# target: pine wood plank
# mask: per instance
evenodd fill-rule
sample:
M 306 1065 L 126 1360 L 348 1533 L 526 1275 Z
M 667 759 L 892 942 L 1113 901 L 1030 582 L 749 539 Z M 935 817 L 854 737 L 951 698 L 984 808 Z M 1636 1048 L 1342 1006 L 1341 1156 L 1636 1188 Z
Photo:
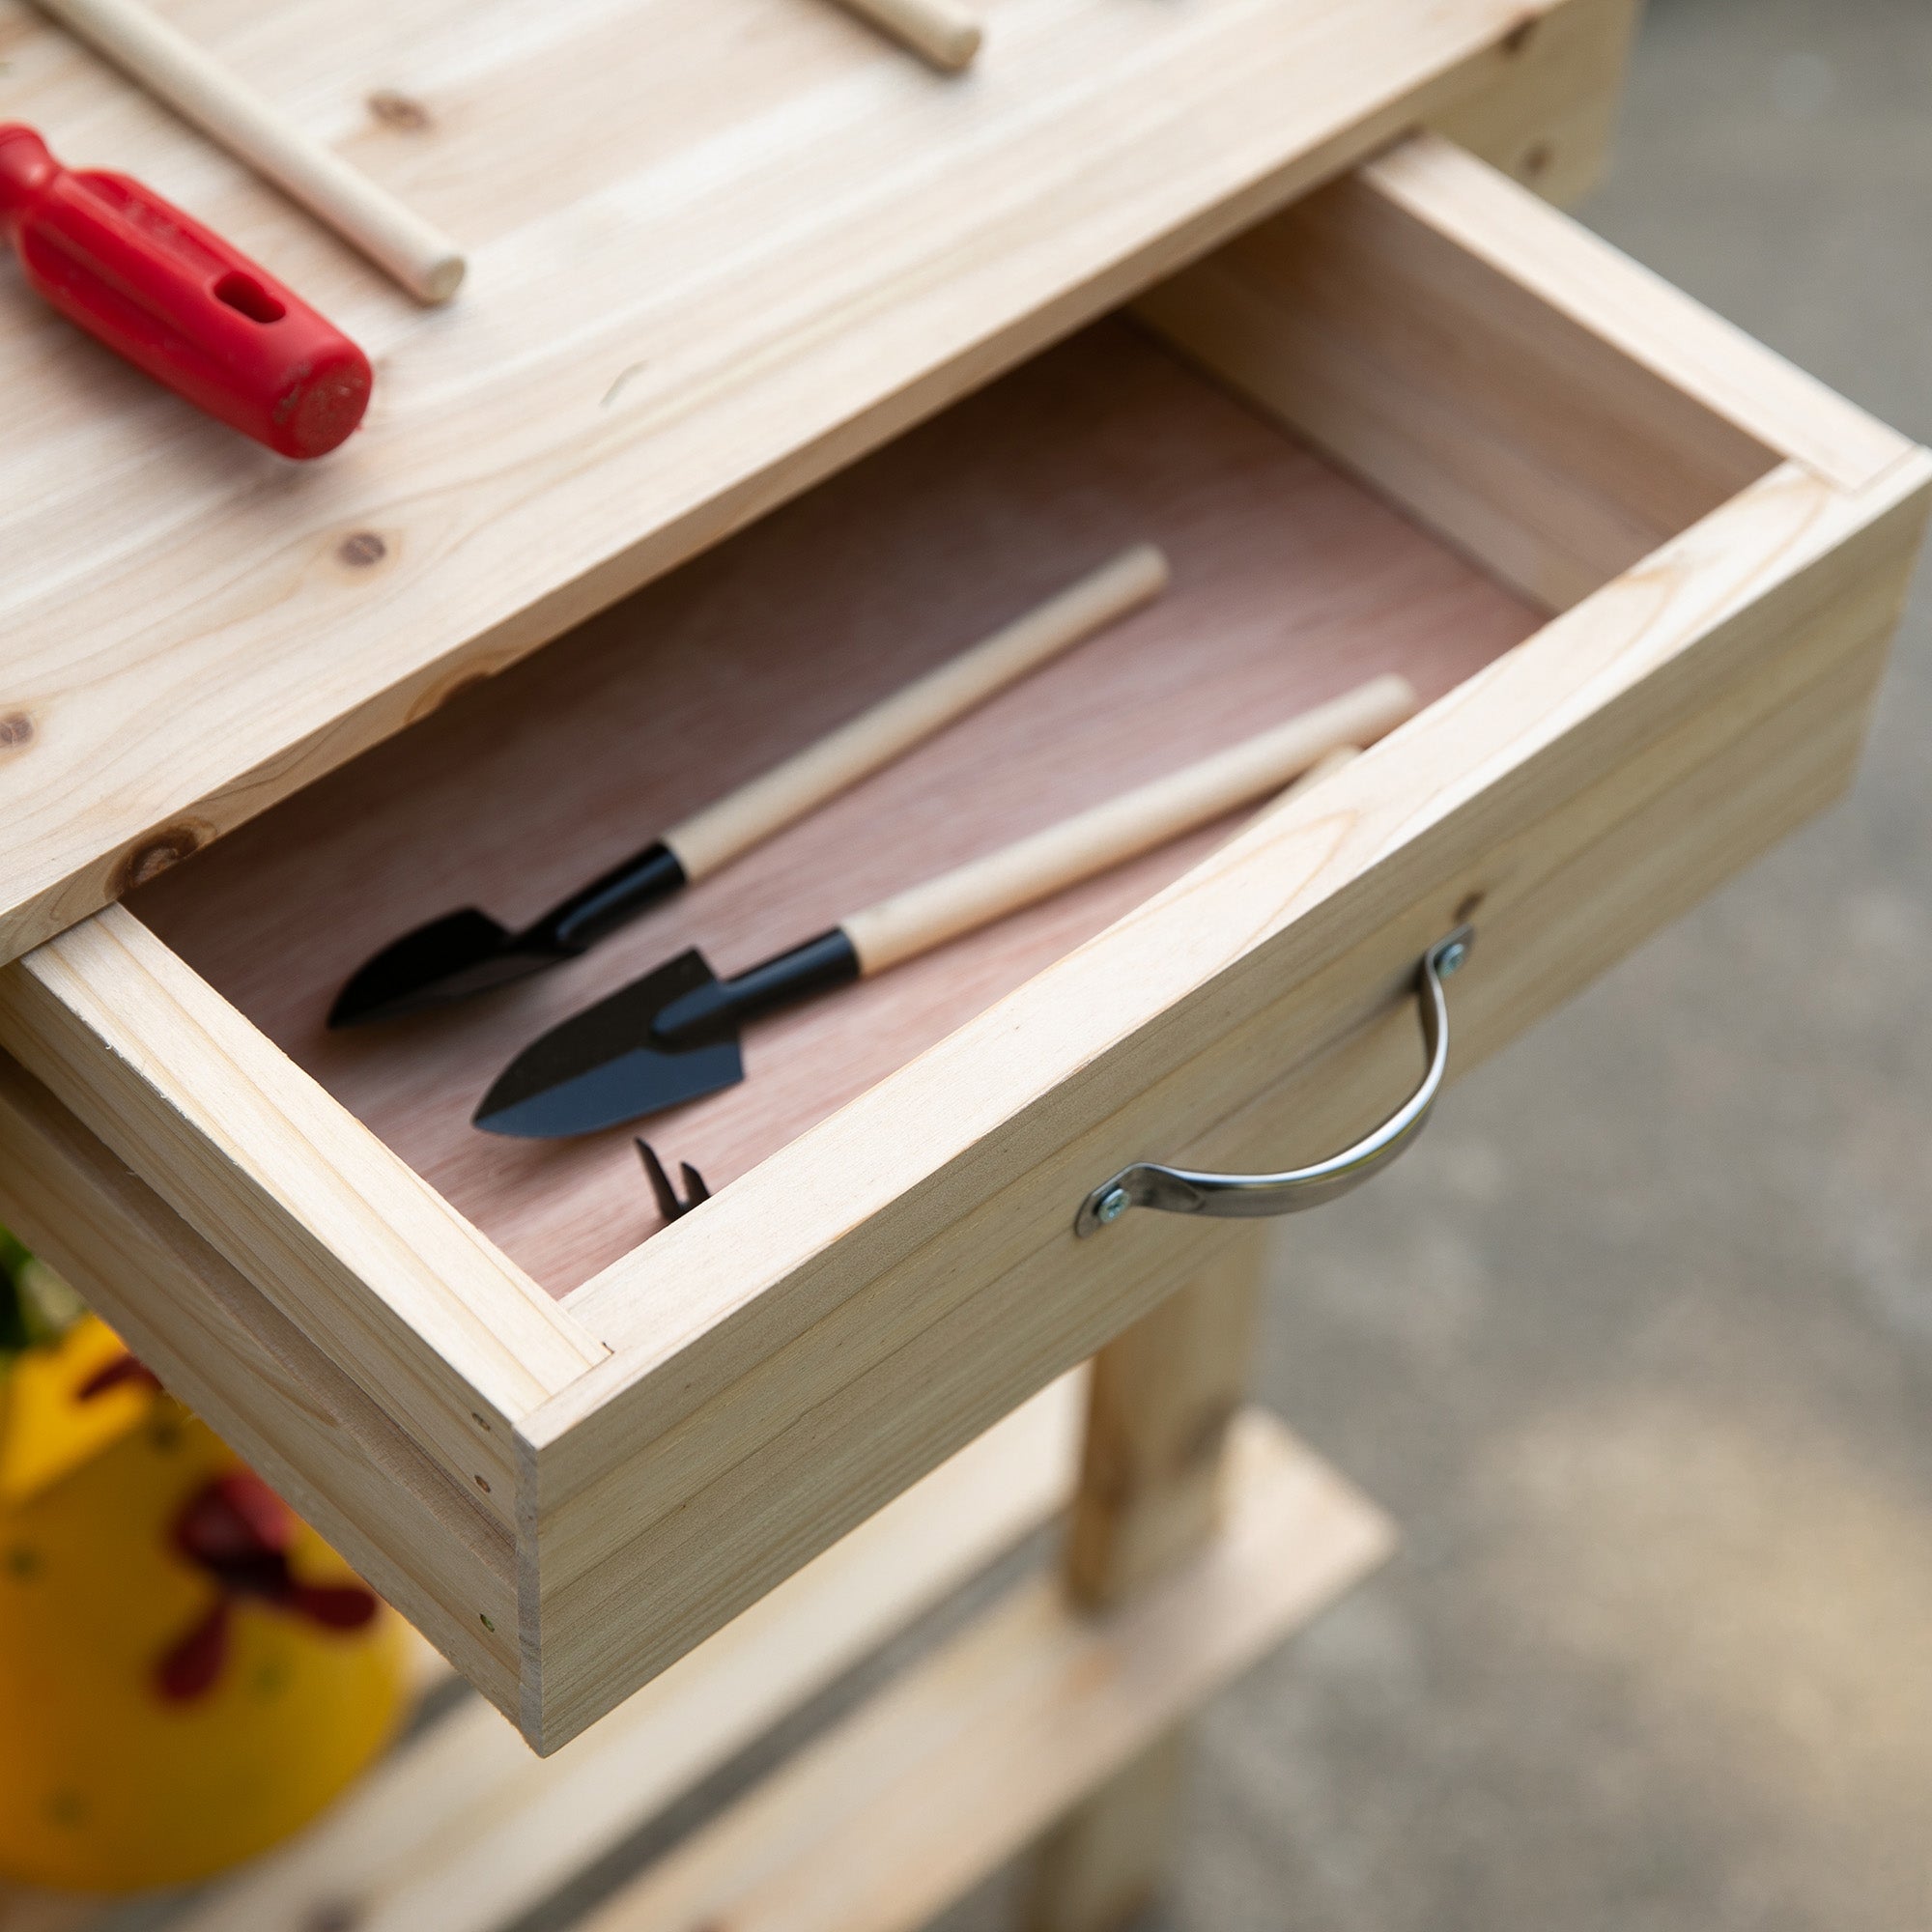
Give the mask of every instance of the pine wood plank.
M 1577 0 L 1236 0 L 1206 9 L 1112 8 L 1010 0 L 997 9 L 998 48 L 965 83 L 935 77 L 834 10 L 784 0 L 422 1 L 403 24 L 378 0 L 197 9 L 204 44 L 416 209 L 471 242 L 469 284 L 452 310 L 423 315 L 339 243 L 15 0 L 0 12 L 13 111 L 43 123 L 64 155 L 141 174 L 284 274 L 366 346 L 381 370 L 368 425 L 334 460 L 295 471 L 193 414 L 63 326 L 12 279 L 1 285 L 0 386 L 23 403 L 0 459 L 0 544 L 30 563 L 0 582 L 0 958 L 20 952 L 366 746 L 1096 314 L 1417 122 L 1514 89 L 1541 96 L 1560 78 L 1533 58 L 1521 29 Z
M 513 1536 L 466 1475 L 453 1475 L 354 1382 L 326 1348 L 307 1336 L 13 1060 L 0 1054 L 0 1218 L 54 1264 L 168 1386 L 251 1463 L 496 1705 L 513 1714 L 518 1706 L 517 1578 Z
M 912 1932 L 1203 1700 L 1334 1599 L 1388 1553 L 1388 1523 L 1266 1415 L 1249 1411 L 1235 1432 L 1230 1509 L 1224 1530 L 1195 1560 L 1105 1620 L 1070 1611 L 1050 1577 L 1021 1586 L 584 1922 L 584 1932 L 656 1932 L 727 1924 L 735 1932 Z
M 1502 579 L 1548 608 L 1564 610 L 1787 458 L 1848 489 L 1860 489 L 1908 455 L 1910 442 L 1450 144 L 1422 136 L 1307 200 L 1150 294 L 1137 312 L 1239 389 L 1402 502 Z
M 1911 440 L 1643 267 L 1439 137 L 1421 136 L 1378 158 L 1363 172 L 1364 185 L 1456 243 L 1463 251 L 1614 348 L 1634 365 L 1653 372 L 1751 439 L 1849 491 L 1863 490 L 1914 451 Z
M 497 1521 L 514 1523 L 515 1491 L 510 1434 L 516 1420 L 607 1351 L 131 916 L 115 907 L 0 971 L 0 1009 L 10 1044 L 30 1071 L 61 1092 L 88 1128 L 153 1182 L 174 1209 L 352 1376 L 393 1420 L 463 1482 L 472 1483 Z
M 1777 455 L 1584 324 L 1564 314 L 1387 194 L 1366 171 L 1321 193 L 1151 293 L 1137 307 L 1141 318 L 1244 395 L 1396 499 L 1544 610 L 1566 610 L 1775 467 Z M 1490 176 L 1494 194 L 1518 192 L 1499 177 Z

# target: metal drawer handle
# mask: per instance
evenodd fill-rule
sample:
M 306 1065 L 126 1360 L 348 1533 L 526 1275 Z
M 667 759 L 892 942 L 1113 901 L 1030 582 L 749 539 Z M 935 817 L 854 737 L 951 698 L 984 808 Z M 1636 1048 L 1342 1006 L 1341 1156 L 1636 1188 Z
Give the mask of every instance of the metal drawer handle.
M 1084 1200 L 1075 1222 L 1075 1235 L 1085 1238 L 1119 1220 L 1131 1207 L 1233 1219 L 1290 1214 L 1316 1207 L 1346 1194 L 1392 1163 L 1419 1135 L 1434 1108 L 1446 1071 L 1449 1048 L 1448 1011 L 1442 982 L 1465 963 L 1475 938 L 1472 926 L 1459 926 L 1432 947 L 1418 965 L 1416 986 L 1428 1068 L 1419 1086 L 1405 1104 L 1376 1129 L 1354 1145 L 1312 1166 L 1276 1174 L 1246 1176 L 1193 1172 L 1149 1163 L 1129 1165 L 1096 1188 Z

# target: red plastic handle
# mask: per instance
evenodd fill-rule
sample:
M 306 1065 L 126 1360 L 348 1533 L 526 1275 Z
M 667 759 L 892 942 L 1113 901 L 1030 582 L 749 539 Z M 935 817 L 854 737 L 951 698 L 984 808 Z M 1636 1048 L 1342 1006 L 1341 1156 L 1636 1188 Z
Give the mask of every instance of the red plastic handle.
M 0 227 L 11 237 L 32 286 L 57 310 L 160 383 L 209 413 L 288 458 L 315 458 L 338 447 L 362 420 L 374 380 L 368 359 L 352 340 L 240 251 L 140 184 L 117 173 L 65 170 L 31 128 L 0 125 Z

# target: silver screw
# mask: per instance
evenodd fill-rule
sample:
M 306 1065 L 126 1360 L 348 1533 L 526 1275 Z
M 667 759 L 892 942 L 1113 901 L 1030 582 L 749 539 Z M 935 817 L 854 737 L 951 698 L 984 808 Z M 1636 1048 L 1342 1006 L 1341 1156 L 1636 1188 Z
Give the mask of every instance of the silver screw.
M 1458 940 L 1445 947 L 1437 956 L 1435 969 L 1438 977 L 1444 979 L 1454 976 L 1466 961 L 1469 952 L 1467 943 Z
M 1126 1190 L 1117 1186 L 1108 1190 L 1096 1205 L 1095 1213 L 1096 1219 L 1103 1225 L 1110 1225 L 1121 1217 L 1131 1205 Z

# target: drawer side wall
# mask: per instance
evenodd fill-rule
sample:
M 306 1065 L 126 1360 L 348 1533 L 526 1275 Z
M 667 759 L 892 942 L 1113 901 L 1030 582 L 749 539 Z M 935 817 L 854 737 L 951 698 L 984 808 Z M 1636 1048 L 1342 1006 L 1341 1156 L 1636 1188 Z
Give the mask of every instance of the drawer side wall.
M 16 1063 L 0 1053 L 0 1216 L 60 1271 L 176 1395 L 220 1434 L 489 1699 L 514 1718 L 517 1707 L 515 1553 L 511 1536 L 311 1342 Z

